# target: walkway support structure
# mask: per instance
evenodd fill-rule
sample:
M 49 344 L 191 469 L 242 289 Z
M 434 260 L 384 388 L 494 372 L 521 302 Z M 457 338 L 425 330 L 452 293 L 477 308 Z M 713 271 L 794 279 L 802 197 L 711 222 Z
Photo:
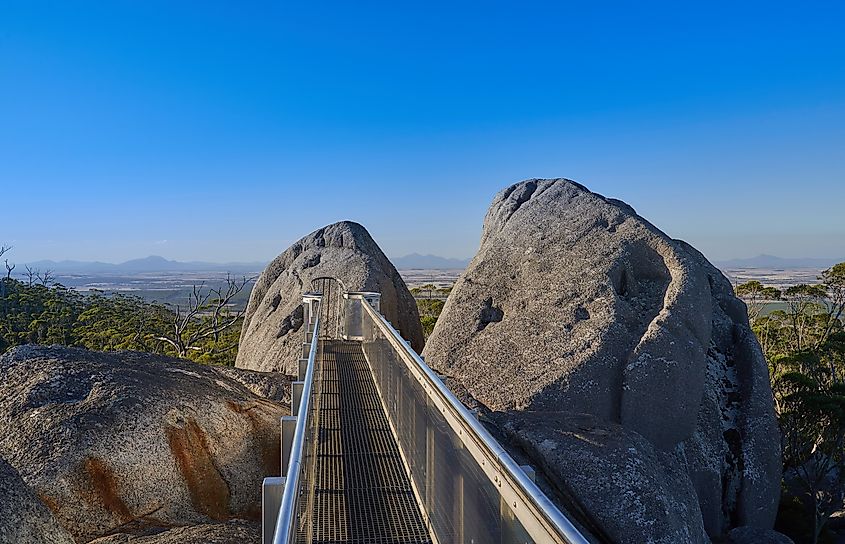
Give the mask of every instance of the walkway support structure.
M 301 516 L 295 515 L 308 506 L 300 502 L 300 491 L 310 479 L 308 469 L 313 470 L 313 446 L 317 441 L 315 420 L 317 413 L 312 407 L 315 400 L 314 376 L 320 341 L 320 307 L 322 295 L 318 293 L 306 293 L 303 297 L 305 338 L 309 340 L 304 346 L 306 362 L 303 369 L 300 363 L 300 377 L 302 381 L 298 403 L 295 407 L 292 394 L 291 413 L 296 415 L 296 421 L 292 435 L 286 427 L 286 418 L 282 418 L 281 449 L 282 454 L 281 465 L 284 476 L 265 478 L 262 493 L 262 544 L 281 542 L 296 542 L 293 538 L 297 531 L 295 523 Z M 285 443 L 290 435 L 290 443 Z
M 468 409 L 454 395 L 384 317 L 368 304 L 363 304 L 363 348 L 402 453 L 431 534 L 437 542 L 556 543 L 582 544 L 588 542 L 570 521 L 546 496 Z
M 364 542 L 378 533 L 378 542 L 523 544 L 528 543 L 587 544 L 587 540 L 452 392 L 379 312 L 379 293 L 343 292 L 337 330 L 331 339 L 319 331 L 319 307 L 320 293 L 306 294 L 309 306 L 306 310 L 308 353 L 302 364 L 303 384 L 282 497 L 271 538 L 265 528 L 263 544 L 280 544 L 328 542 L 318 535 L 333 534 L 331 542 Z M 367 514 L 412 495 L 418 511 L 413 508 L 386 524 L 381 517 Z M 392 478 L 374 477 L 375 471 L 360 471 L 360 458 L 390 463 L 388 452 L 396 452 Z M 341 486 L 325 489 L 326 473 L 343 472 L 334 475 Z M 324 512 L 327 494 L 346 497 L 332 503 L 332 512 Z M 334 463 L 325 452 L 335 452 L 343 461 Z M 354 397 L 367 389 L 374 392 L 370 397 Z M 370 528 L 367 524 L 390 525 L 386 529 Z M 274 507 L 265 493 L 265 509 Z M 369 511 L 361 506 L 369 501 L 374 506 Z M 264 511 L 265 521 L 276 513 Z M 428 535 L 418 533 L 422 522 Z M 333 522 L 344 527 L 325 527 Z

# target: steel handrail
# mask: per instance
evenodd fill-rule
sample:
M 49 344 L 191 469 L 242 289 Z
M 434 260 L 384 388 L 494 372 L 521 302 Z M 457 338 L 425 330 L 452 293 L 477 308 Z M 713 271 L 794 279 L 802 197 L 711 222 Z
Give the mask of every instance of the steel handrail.
M 410 346 L 389 322 L 366 301 L 361 301 L 365 311 L 371 317 L 404 360 L 405 364 L 419 372 L 429 387 L 425 388 L 429 393 L 433 392 L 452 413 L 464 428 L 466 435 L 460 433 L 461 437 L 469 436 L 485 451 L 488 458 L 496 463 L 501 474 L 508 479 L 511 488 L 521 495 L 523 502 L 534 510 L 533 514 L 539 520 L 544 521 L 546 526 L 564 542 L 570 544 L 588 544 L 589 542 L 574 525 L 552 502 L 526 474 L 501 445 L 447 387 L 435 373 Z
M 311 415 L 311 402 L 316 356 L 318 348 L 320 319 L 318 313 L 315 323 L 308 358 L 308 362 L 305 374 L 302 394 L 299 407 L 298 415 L 292 442 L 285 485 L 273 540 L 273 544 L 289 544 L 293 542 L 296 532 L 293 526 L 296 516 L 297 500 L 299 496 L 300 477 L 302 470 L 302 454 L 306 433 Z

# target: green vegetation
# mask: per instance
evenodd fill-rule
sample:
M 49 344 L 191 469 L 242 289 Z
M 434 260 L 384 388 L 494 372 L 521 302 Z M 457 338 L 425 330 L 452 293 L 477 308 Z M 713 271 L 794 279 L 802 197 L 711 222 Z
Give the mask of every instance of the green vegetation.
M 413 288 L 410 291 L 415 298 L 425 339 L 427 340 L 431 334 L 442 310 L 446 299 L 452 291 L 452 287 L 438 288 L 432 284 L 427 284 L 422 286 Z
M 452 290 L 452 287 L 438 288 L 432 284 L 428 284 L 410 289 L 411 294 L 416 298 L 443 298 L 448 297 Z
M 103 351 L 132 350 L 183 357 L 202 363 L 221 365 L 234 365 L 243 314 L 230 309 L 230 300 L 241 291 L 246 282 L 227 281 L 225 286 L 215 289 L 196 286 L 186 304 L 173 306 L 146 301 L 139 297 L 121 294 L 107 295 L 99 291 L 83 294 L 53 282 L 50 273 L 28 272 L 26 282 L 10 277 L 14 266 L 7 263 L 7 275 L 0 279 L 0 354 L 12 347 L 25 344 L 57 344 Z
M 737 291 L 747 302 L 752 324 L 768 360 L 776 411 L 781 430 L 784 466 L 784 493 L 777 528 L 798 542 L 826 542 L 826 525 L 832 514 L 843 509 L 845 498 L 845 331 L 842 320 L 845 309 L 845 263 L 841 263 L 822 273 L 821 283 L 795 285 L 783 291 L 753 281 L 738 286 Z M 782 301 L 785 307 L 761 316 L 760 309 L 769 301 Z
M 418 299 L 416 300 L 424 335 L 426 339 L 431 335 L 437 320 L 445 304 L 444 300 L 436 299 Z

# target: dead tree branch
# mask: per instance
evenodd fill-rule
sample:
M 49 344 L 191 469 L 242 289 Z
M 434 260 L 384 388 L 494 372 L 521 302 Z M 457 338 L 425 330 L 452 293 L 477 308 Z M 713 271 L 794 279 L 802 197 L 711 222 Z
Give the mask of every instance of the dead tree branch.
M 186 357 L 189 351 L 202 351 L 205 349 L 199 345 L 204 339 L 213 338 L 214 342 L 218 342 L 222 333 L 235 325 L 243 315 L 243 310 L 232 311 L 232 299 L 241 292 L 250 280 L 245 277 L 238 281 L 228 274 L 224 284 L 216 288 L 205 289 L 204 282 L 198 285 L 193 285 L 185 306 L 177 305 L 172 319 L 172 334 L 156 337 L 156 339 L 167 343 L 174 348 L 179 357 Z

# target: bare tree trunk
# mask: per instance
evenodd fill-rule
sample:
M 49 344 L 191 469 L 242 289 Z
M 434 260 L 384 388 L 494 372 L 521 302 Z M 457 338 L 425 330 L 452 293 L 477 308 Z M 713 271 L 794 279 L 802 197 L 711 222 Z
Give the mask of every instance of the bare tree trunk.
M 198 344 L 208 338 L 212 338 L 215 343 L 219 341 L 221 333 L 232 327 L 243 316 L 243 309 L 233 313 L 229 312 L 229 307 L 233 298 L 245 287 L 248 281 L 245 277 L 237 281 L 227 274 L 226 285 L 204 291 L 204 284 L 194 285 L 183 314 L 182 306 L 176 305 L 176 312 L 173 322 L 173 335 L 157 337 L 158 340 L 166 342 L 173 347 L 179 357 L 186 358 L 190 351 L 202 351 Z M 203 324 L 202 316 L 203 312 L 211 312 L 208 323 Z

